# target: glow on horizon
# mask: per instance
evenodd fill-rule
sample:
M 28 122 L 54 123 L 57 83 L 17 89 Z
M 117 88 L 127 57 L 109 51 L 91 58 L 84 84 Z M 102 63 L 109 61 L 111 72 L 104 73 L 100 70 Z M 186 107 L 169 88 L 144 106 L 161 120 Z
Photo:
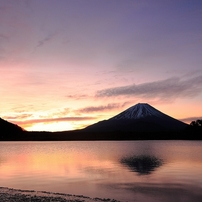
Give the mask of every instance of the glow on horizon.
M 27 127 L 25 126 L 24 128 L 29 131 L 42 131 L 43 128 L 43 131 L 61 131 L 72 130 L 74 129 L 72 124 L 67 122 L 54 122 L 56 123 L 52 122 L 54 123 L 37 123 Z
M 116 111 L 114 115 L 112 112 L 110 114 L 101 116 L 100 119 L 92 118 L 92 120 L 90 121 L 85 119 L 80 121 L 64 121 L 59 119 L 61 118 L 58 118 L 58 121 L 54 121 L 55 118 L 49 117 L 49 119 L 45 120 L 41 119 L 31 120 L 26 120 L 23 122 L 19 123 L 14 121 L 14 123 L 18 124 L 19 125 L 26 130 L 31 131 L 53 131 L 51 132 L 58 131 L 65 131 L 78 129 L 82 129 L 89 125 L 90 125 L 97 122 L 101 120 L 105 120 L 110 118 L 118 113 L 120 113 L 120 111 Z M 188 124 L 193 120 L 202 118 L 200 116 L 196 117 L 194 117 L 191 119 L 185 120 L 187 119 L 183 120 L 184 117 L 186 117 L 186 111 L 190 114 L 189 110 L 185 110 L 184 109 L 185 114 L 180 120 Z M 169 112 L 171 113 L 173 114 L 172 117 L 176 119 L 177 115 L 180 116 L 180 114 L 178 115 L 179 112 L 176 114 L 172 111 L 170 112 L 170 111 L 172 107 L 173 106 L 166 106 L 165 110 L 168 110 L 167 116 L 172 114 L 168 114 Z M 179 107 L 179 111 L 183 111 L 183 109 Z M 195 106 L 196 111 L 197 110 L 197 106 Z M 161 111 L 164 113 L 165 113 L 165 111 Z M 70 119 L 72 118 L 70 117 L 69 117 Z

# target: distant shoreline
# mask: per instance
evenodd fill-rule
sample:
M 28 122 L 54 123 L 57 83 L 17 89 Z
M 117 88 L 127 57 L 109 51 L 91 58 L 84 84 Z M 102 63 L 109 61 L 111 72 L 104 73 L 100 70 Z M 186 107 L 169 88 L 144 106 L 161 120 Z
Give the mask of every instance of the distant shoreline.
M 55 132 L 37 131 L 24 131 L 20 133 L 17 133 L 1 134 L 0 139 L 0 141 L 122 141 L 149 140 L 202 140 L 202 131 L 200 130 L 169 131 L 147 132 L 122 131 L 108 131 L 94 132 L 90 132 L 82 130 L 74 130 L 72 131 Z
M 75 195 L 60 193 L 56 193 L 43 191 L 25 190 L 15 189 L 4 187 L 0 187 L 0 198 L 2 202 L 7 201 L 20 201 L 29 202 L 34 200 L 35 201 L 39 201 L 49 202 L 53 200 L 54 200 L 54 202 L 94 202 L 96 201 L 97 202 L 118 202 L 118 201 L 114 199 L 110 199 L 92 198 L 81 195 Z

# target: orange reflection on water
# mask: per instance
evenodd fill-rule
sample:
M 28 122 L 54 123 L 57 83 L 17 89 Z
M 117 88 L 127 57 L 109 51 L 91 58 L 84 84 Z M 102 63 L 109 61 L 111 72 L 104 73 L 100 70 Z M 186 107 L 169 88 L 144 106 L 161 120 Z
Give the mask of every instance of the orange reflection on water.
M 116 168 L 115 167 L 114 163 L 106 159 L 102 161 L 93 154 L 88 151 L 83 151 L 82 153 L 77 151 L 72 151 L 68 153 L 65 153 L 61 151 L 45 152 L 41 151 L 37 152 L 32 151 L 27 153 L 13 154 L 7 160 L 0 168 L 0 172 L 3 173 L 3 179 L 9 178 L 17 173 L 15 172 L 20 172 L 24 175 L 31 173 L 45 173 L 45 175 L 55 176 L 60 177 L 64 176 L 65 178 L 68 174 L 71 178 L 83 178 L 88 174 L 85 172 L 80 172 L 83 170 L 88 170 L 88 167 L 94 168 L 98 168 L 101 170 L 112 169 Z

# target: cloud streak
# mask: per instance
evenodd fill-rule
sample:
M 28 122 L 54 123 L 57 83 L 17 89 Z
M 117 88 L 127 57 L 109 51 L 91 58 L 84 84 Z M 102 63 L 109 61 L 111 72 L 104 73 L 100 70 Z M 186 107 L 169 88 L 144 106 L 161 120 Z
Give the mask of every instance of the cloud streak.
M 69 99 L 79 100 L 89 98 L 90 96 L 84 94 L 78 95 L 80 94 L 77 94 L 73 95 L 66 95 L 65 97 Z
M 3 118 L 10 121 L 10 120 L 13 121 L 11 120 L 25 119 L 32 117 L 32 114 L 22 114 L 15 116 L 16 115 L 12 116 L 4 116 Z
M 202 92 L 202 75 L 201 75 L 184 80 L 180 79 L 182 78 L 175 77 L 163 80 L 153 82 L 149 82 L 141 84 L 135 85 L 137 84 L 130 85 L 111 88 L 104 89 L 96 92 L 96 97 L 106 97 L 127 96 L 134 96 L 146 98 L 170 98 L 185 97 L 189 97 L 196 96 Z
M 124 107 L 122 106 L 126 104 L 121 104 L 123 105 L 116 103 L 112 103 L 107 105 L 95 106 L 95 107 L 93 106 L 82 108 L 78 110 L 77 111 L 77 112 L 82 113 L 91 113 L 98 112 L 107 111 L 115 109 L 122 107 Z
M 38 41 L 38 43 L 36 47 L 36 49 L 42 47 L 51 41 L 52 41 L 52 39 L 58 34 L 56 33 L 52 33 L 54 34 L 50 34 L 48 35 L 44 38 Z
M 96 118 L 94 117 L 61 117 L 59 118 L 42 119 L 35 119 L 23 121 L 14 121 L 12 122 L 19 125 L 26 124 L 42 123 L 60 122 L 63 121 L 80 121 L 93 120 Z

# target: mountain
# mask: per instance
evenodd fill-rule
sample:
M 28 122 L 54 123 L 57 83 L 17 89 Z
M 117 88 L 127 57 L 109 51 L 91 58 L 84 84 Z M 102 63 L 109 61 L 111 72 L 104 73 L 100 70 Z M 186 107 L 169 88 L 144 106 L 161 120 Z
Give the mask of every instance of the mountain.
M 187 124 L 184 123 L 167 115 L 163 113 L 146 103 L 138 103 L 115 116 L 107 120 L 101 121 L 92 125 L 89 126 L 84 129 L 85 131 L 94 132 L 159 132 L 180 131 L 186 128 Z
M 0 118 L 0 139 L 12 139 L 16 137 L 17 137 L 17 135 L 22 133 L 24 130 L 20 127 L 19 126 L 9 122 Z

